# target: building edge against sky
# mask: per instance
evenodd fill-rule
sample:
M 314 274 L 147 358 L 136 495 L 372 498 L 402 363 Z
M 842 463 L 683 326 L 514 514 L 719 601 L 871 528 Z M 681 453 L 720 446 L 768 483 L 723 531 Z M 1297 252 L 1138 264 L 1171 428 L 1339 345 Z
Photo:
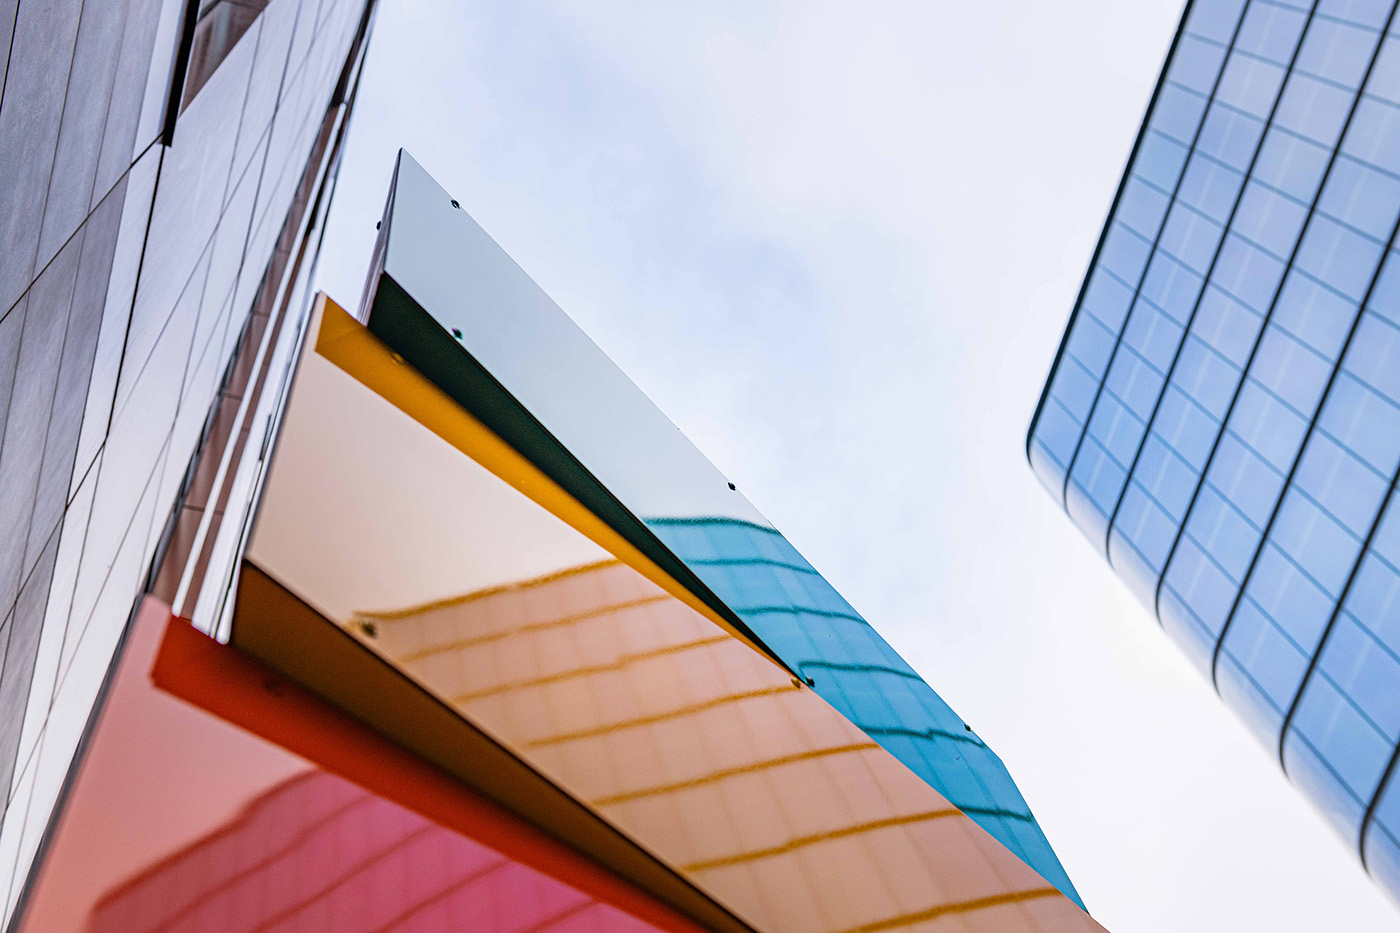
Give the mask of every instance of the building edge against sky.
M 8 791 L 0 837 L 0 881 L 8 925 L 55 841 L 55 813 L 82 812 L 79 764 L 113 684 L 128 633 L 142 630 L 140 656 L 152 646 L 151 598 L 203 631 L 227 637 L 238 602 L 238 570 L 311 315 L 310 285 L 376 3 L 345 0 L 54 2 L 25 1 L 15 8 L 0 98 L 0 163 L 15 169 L 0 195 L 7 250 L 0 263 L 0 362 L 8 389 L 0 404 L 0 522 L 23 531 L 0 544 L 3 671 L 0 675 L 0 756 Z M 862 756 L 892 755 L 959 808 L 976 840 L 979 825 L 1068 897 L 1028 878 L 959 910 L 986 910 L 1028 930 L 1065 906 L 1078 925 L 1077 895 L 1002 763 L 762 516 L 729 487 L 725 508 L 696 507 L 688 497 L 641 499 L 625 464 L 603 462 L 582 435 L 562 451 L 599 475 L 617 469 L 590 508 L 617 492 L 622 534 L 698 595 L 700 606 L 772 654 L 805 684 L 874 740 L 855 750 Z M 597 350 L 473 224 L 503 286 L 533 311 L 559 314 L 551 329 L 573 342 L 603 386 L 651 405 Z M 723 479 L 653 407 L 662 435 L 633 438 L 672 453 L 700 475 Z M 524 420 L 546 417 L 554 398 L 535 396 Z M 972 848 L 999 864 L 996 844 L 976 841 Z M 472 352 L 491 350 L 489 334 L 478 332 Z M 527 379 L 505 387 L 524 396 L 533 386 Z M 382 272 L 403 268 L 391 250 Z M 263 802 L 295 798 L 270 791 Z
M 1400 256 L 1394 251 L 1400 216 L 1400 42 L 1395 4 L 1194 0 L 1187 5 L 1028 431 L 1025 453 L 1038 479 L 1345 839 L 1392 898 L 1400 900 L 1400 559 L 1400 507 L 1393 502 L 1400 457 Z
M 375 4 L 372 0 L 287 0 L 191 3 L 184 0 L 25 1 L 6 5 L 0 31 L 7 57 L 0 61 L 0 226 L 0 424 L 0 614 L 0 777 L 7 799 L 0 829 L 0 901 L 6 926 L 22 893 L 130 617 L 148 588 L 190 599 L 182 611 L 211 629 L 222 612 L 244 515 L 256 486 L 259 448 L 276 412 L 291 341 L 299 328 Z M 153 581 L 152 566 L 190 556 L 187 578 Z

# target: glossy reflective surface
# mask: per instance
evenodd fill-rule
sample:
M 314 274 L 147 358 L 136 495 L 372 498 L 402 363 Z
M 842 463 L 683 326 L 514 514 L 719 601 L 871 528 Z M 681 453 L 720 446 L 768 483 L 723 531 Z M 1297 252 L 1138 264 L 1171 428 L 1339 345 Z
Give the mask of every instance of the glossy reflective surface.
M 656 927 L 550 875 L 540 865 L 586 863 L 407 757 L 266 670 L 195 632 L 152 599 L 139 614 L 71 795 L 22 915 L 19 929 L 112 931 L 395 930 L 569 931 L 698 929 L 679 921 Z M 250 731 L 248 727 L 290 740 L 312 756 L 337 763 L 339 774 Z M 200 702 L 253 714 L 236 725 L 200 707 Z M 406 804 L 427 801 L 435 820 Z
M 811 690 L 711 619 L 674 596 L 519 490 L 529 483 L 507 470 L 503 479 L 467 454 L 492 462 L 494 437 L 475 442 L 423 412 L 430 406 L 452 404 L 353 323 L 328 309 L 317 345 L 328 349 L 358 338 L 365 357 L 336 353 L 346 370 L 313 350 L 303 356 L 248 553 L 248 562 L 334 621 L 755 928 L 766 930 L 836 931 L 911 928 L 937 921 L 956 928 L 1005 930 L 1098 929 L 1082 911 Z M 422 394 L 424 409 L 390 383 L 397 381 Z M 405 411 L 390 404 L 375 388 L 403 401 Z M 475 421 L 452 405 L 463 424 Z
M 373 277 L 363 313 L 371 330 L 663 567 L 746 630 L 841 712 L 1069 896 L 1078 897 L 1002 762 L 883 639 L 720 473 L 409 155 L 402 153 L 378 251 L 383 273 Z
M 1029 436 L 1028 455 L 1040 479 L 1198 665 L 1398 899 L 1400 887 L 1386 861 L 1400 831 L 1383 806 L 1386 785 L 1395 778 L 1400 722 L 1400 522 L 1394 497 L 1400 450 L 1400 261 L 1393 252 L 1400 213 L 1400 50 L 1394 3 L 1279 3 L 1262 0 L 1197 0 L 1189 7 Z

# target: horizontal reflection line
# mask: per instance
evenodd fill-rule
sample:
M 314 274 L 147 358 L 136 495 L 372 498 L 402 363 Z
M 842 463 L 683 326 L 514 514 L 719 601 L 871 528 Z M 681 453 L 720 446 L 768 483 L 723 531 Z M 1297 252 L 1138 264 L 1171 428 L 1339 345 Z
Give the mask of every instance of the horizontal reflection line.
M 673 600 L 667 593 L 629 601 L 614 603 L 560 618 L 518 626 L 487 634 L 455 640 L 400 656 L 398 660 L 402 663 L 410 663 L 449 651 L 465 649 L 500 640 L 516 635 L 541 631 L 586 621 L 613 613 L 654 603 L 665 602 Z
M 560 744 L 579 739 L 601 736 L 636 727 L 653 724 L 709 710 L 733 702 L 799 691 L 797 686 L 784 685 L 728 695 L 658 714 L 631 719 L 608 725 L 561 734 L 531 742 L 527 747 L 540 747 Z
M 819 660 L 798 661 L 798 668 L 805 670 L 809 668 L 815 668 L 833 671 L 856 673 L 882 673 L 926 683 L 918 674 L 912 671 L 884 665 L 874 664 L 848 663 Z
M 635 662 L 663 657 L 706 646 L 734 640 L 727 633 L 713 637 L 624 656 L 615 661 L 593 666 L 575 668 L 531 680 L 501 685 L 485 690 L 453 696 L 450 701 L 455 704 L 514 691 L 567 681 L 588 675 L 621 670 Z
M 871 726 L 863 724 L 853 719 L 856 725 L 860 726 L 864 731 L 873 736 L 900 736 L 910 738 L 921 738 L 933 741 L 941 739 L 981 747 L 985 744 L 971 734 L 959 734 L 931 728 L 921 729 L 892 726 Z
M 645 797 L 674 792 L 711 783 L 738 775 L 760 772 L 787 764 L 837 755 L 881 748 L 874 741 L 806 751 L 791 755 L 721 770 L 701 777 L 589 801 L 595 806 L 606 806 Z
M 683 865 L 683 871 L 695 872 L 738 864 L 788 853 L 809 845 L 877 830 L 961 815 L 961 811 L 952 808 L 889 818 L 796 838 L 783 844 L 749 852 Z
M 362 611 L 355 613 L 357 619 L 365 619 L 377 621 L 388 621 L 478 600 L 495 595 L 513 591 L 517 592 L 532 589 L 565 579 L 616 565 L 622 565 L 616 557 L 596 562 L 566 569 L 523 581 L 488 587 L 464 594 L 397 609 L 377 611 Z
M 954 904 L 942 905 L 921 911 L 889 918 L 849 929 L 841 933 L 876 933 L 927 921 L 951 914 L 968 913 L 997 906 L 1056 896 L 1061 892 L 1051 887 L 989 896 Z

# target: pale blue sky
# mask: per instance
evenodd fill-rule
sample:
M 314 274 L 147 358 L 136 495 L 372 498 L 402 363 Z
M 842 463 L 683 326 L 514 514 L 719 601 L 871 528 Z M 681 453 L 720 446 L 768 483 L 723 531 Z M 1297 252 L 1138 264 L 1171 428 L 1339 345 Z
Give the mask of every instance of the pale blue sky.
M 647 2 L 383 0 L 320 269 L 321 286 L 346 305 L 357 302 L 396 149 L 405 146 L 685 431 L 1004 758 L 1094 915 L 1113 931 L 1392 931 L 1400 920 L 1358 864 L 1038 487 L 1022 454 L 1023 435 L 1181 8 L 1168 0 L 1003 0 L 999 3 Z

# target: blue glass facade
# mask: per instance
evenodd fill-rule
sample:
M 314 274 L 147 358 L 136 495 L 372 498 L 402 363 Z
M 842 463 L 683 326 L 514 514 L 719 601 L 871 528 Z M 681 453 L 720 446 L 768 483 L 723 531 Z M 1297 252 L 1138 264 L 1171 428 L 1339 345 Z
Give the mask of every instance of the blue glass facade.
M 1393 502 L 1400 455 L 1400 101 L 1400 27 L 1394 3 L 1377 0 L 1197 0 L 1188 4 L 1028 435 L 1027 454 L 1039 479 L 1229 703 L 1278 756 L 1285 770 L 1358 850 L 1369 872 L 1400 899 L 1400 789 L 1394 789 L 1400 726 L 1400 506 Z
M 648 519 L 645 524 L 732 609 L 769 648 L 810 683 L 817 693 L 1074 901 L 1084 905 L 1002 761 L 848 602 L 810 565 L 779 531 L 753 523 L 727 518 Z

